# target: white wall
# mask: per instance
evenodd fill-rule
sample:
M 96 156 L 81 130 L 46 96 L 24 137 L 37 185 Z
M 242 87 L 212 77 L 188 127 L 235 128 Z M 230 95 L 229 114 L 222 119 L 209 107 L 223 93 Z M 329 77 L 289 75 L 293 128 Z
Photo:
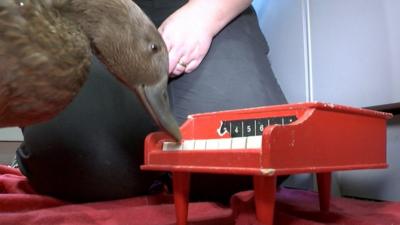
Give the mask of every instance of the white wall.
M 271 49 L 269 57 L 276 76 L 290 102 L 295 102 L 307 100 L 316 100 L 362 107 L 400 102 L 400 49 L 400 27 L 398 23 L 400 19 L 400 1 L 396 0 L 254 0 L 253 5 L 256 9 L 260 21 L 260 25 L 270 45 Z
M 397 23 L 400 19 L 400 1 L 395 0 L 310 0 L 310 5 L 312 56 L 314 100 L 334 102 L 356 106 L 368 106 L 400 102 L 400 74 L 399 59 L 400 47 L 399 36 L 400 28 Z
M 400 0 L 254 0 L 253 5 L 256 9 L 260 21 L 260 25 L 270 45 L 271 51 L 269 55 L 272 67 L 283 90 L 290 102 L 313 100 L 363 107 L 400 102 Z M 400 159 L 399 154 L 400 140 L 399 135 L 400 121 L 398 116 L 388 124 L 387 155 L 389 168 L 385 170 L 376 170 L 341 172 L 335 173 L 334 190 L 345 195 L 387 200 L 400 200 Z M 309 189 L 314 189 L 314 177 L 307 174 L 293 176 L 287 183 L 292 186 Z
M 400 0 L 387 0 L 383 2 L 383 8 L 385 11 L 385 21 L 387 30 L 389 46 L 390 56 L 390 61 L 391 69 L 390 78 L 392 86 L 389 87 L 392 92 L 392 96 L 400 96 L 400 82 L 399 84 L 400 70 L 400 28 L 399 26 L 400 16 L 399 12 L 400 8 Z M 397 97 L 394 101 L 398 101 Z

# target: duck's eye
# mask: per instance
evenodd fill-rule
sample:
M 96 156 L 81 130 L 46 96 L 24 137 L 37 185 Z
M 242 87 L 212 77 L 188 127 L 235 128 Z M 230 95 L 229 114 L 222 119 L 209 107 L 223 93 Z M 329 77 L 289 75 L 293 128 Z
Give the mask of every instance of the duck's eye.
M 159 48 L 158 45 L 153 43 L 153 44 L 150 45 L 150 47 L 151 51 L 156 52 L 157 52 Z
M 25 0 L 15 0 L 15 2 L 18 6 L 22 7 L 25 6 Z

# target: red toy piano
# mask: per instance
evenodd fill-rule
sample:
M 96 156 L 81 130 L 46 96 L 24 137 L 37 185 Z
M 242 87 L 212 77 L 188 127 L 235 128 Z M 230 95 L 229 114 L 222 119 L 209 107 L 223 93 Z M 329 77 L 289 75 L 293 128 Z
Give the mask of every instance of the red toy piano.
M 167 133 L 157 132 L 149 134 L 145 141 L 145 160 L 141 168 L 145 170 L 156 170 L 171 171 L 173 175 L 173 188 L 177 219 L 177 225 L 187 224 L 189 183 L 191 172 L 250 175 L 253 177 L 257 220 L 264 224 L 273 224 L 273 218 L 277 176 L 300 173 L 316 173 L 320 199 L 320 209 L 325 211 L 329 209 L 331 176 L 331 171 L 378 168 L 386 168 L 386 121 L 391 118 L 391 114 L 331 104 L 319 103 L 312 103 L 292 104 L 252 108 L 191 115 L 181 127 L 183 140 L 177 144 Z

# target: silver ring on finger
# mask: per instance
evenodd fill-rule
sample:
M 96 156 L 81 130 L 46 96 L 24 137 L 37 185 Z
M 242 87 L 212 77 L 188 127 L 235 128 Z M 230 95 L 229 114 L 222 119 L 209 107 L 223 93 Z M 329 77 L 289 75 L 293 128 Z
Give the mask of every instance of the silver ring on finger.
M 185 68 L 187 67 L 187 65 L 181 58 L 178 63 L 179 65 Z

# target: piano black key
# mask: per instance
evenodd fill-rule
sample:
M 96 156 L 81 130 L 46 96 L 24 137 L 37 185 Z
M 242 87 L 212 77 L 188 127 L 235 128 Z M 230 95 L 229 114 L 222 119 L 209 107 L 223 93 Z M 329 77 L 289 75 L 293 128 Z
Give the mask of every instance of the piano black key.
M 288 116 L 283 118 L 284 120 L 284 124 L 289 124 L 297 120 L 296 116 Z
M 263 131 L 266 126 L 268 126 L 268 119 L 256 119 L 256 135 L 262 135 Z
M 243 137 L 243 121 L 239 120 L 235 121 L 231 121 L 231 137 Z
M 249 120 L 244 120 L 243 123 L 243 136 L 247 137 L 248 136 L 255 136 L 256 134 L 256 127 L 255 120 L 253 119 Z
M 282 125 L 282 117 L 272 117 L 274 118 L 270 118 L 269 121 L 270 121 L 269 125 Z

